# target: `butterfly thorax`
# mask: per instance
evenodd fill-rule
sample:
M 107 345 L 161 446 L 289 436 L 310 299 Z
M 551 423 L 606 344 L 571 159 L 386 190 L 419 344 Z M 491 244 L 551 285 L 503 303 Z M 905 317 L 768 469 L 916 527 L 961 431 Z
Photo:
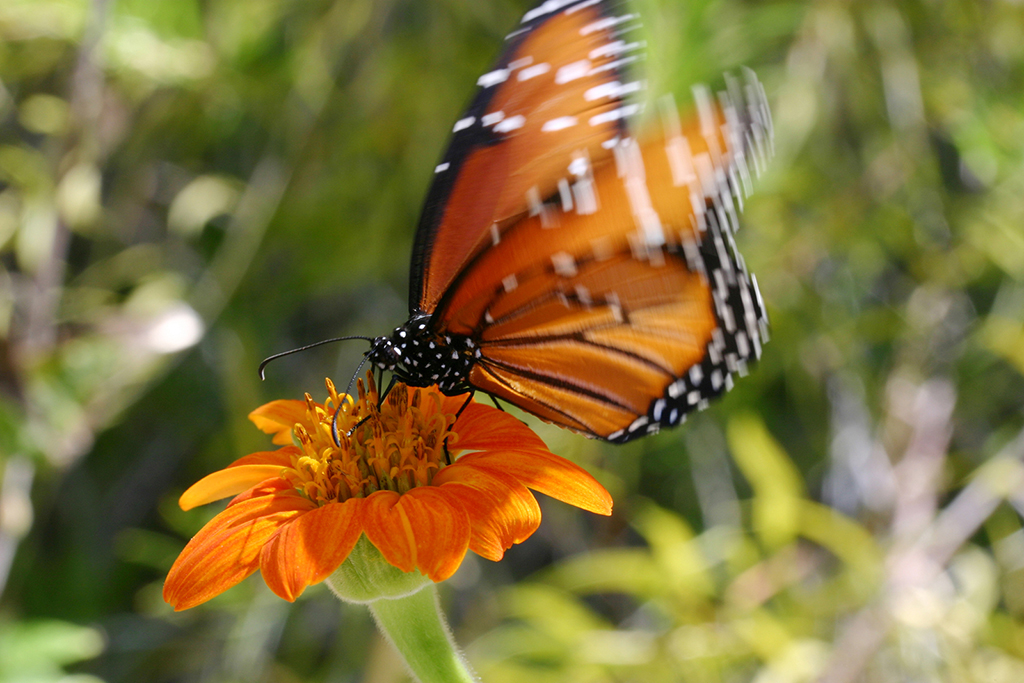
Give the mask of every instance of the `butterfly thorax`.
M 448 395 L 457 395 L 470 390 L 468 379 L 469 372 L 479 355 L 479 348 L 470 337 L 450 334 L 439 334 L 431 328 L 431 315 L 417 312 L 404 324 L 396 328 L 390 337 L 377 337 L 367 355 L 369 361 L 381 369 L 391 372 L 401 381 L 412 386 L 423 387 L 437 384 L 442 392 Z

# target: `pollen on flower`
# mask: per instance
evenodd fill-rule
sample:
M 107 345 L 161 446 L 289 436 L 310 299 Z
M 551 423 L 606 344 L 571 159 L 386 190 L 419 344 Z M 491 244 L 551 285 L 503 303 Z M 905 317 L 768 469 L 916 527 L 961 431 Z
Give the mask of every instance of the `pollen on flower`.
M 452 429 L 456 415 L 444 411 L 440 393 L 397 384 L 378 408 L 379 395 L 371 373 L 365 383 L 360 379 L 357 384 L 357 399 L 338 394 L 332 382 L 327 380 L 328 399 L 322 407 L 306 394 L 307 416 L 314 429 L 309 430 L 297 423 L 293 432 L 302 452 L 292 457 L 292 467 L 285 470 L 284 476 L 300 493 L 319 506 L 352 498 L 364 498 L 377 491 L 388 490 L 401 494 L 419 486 L 429 486 L 436 474 L 451 460 L 446 458 L 445 447 L 453 456 L 457 435 Z

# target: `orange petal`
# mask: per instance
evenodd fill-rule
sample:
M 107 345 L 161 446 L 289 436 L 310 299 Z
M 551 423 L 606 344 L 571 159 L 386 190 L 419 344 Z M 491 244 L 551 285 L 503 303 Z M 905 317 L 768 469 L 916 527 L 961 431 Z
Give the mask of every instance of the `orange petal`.
M 452 502 L 448 496 L 435 487 L 420 487 L 412 490 L 402 496 L 395 507 L 410 521 L 416 548 L 416 567 L 435 582 L 443 581 L 452 575 L 462 563 L 469 545 L 472 529 L 469 516 L 462 506 Z
M 550 453 L 534 452 L 525 453 L 513 450 L 470 454 L 461 458 L 456 462 L 513 478 L 529 488 L 585 510 L 604 515 L 611 515 L 613 501 L 609 493 L 585 470 L 565 459 Z
M 361 499 L 351 499 L 341 503 L 331 503 L 310 511 L 281 528 L 264 547 L 260 559 L 260 568 L 265 583 L 280 597 L 293 602 L 309 586 L 324 580 L 344 562 L 362 533 Z
M 457 500 L 469 516 L 472 527 L 472 533 L 469 548 L 481 556 L 494 561 L 500 560 L 511 545 L 522 542 L 535 532 L 541 522 L 541 511 L 532 493 L 524 486 L 511 477 L 465 465 L 461 461 L 442 470 L 434 479 L 434 483 L 444 493 Z
M 378 549 L 389 563 L 406 572 L 417 569 L 437 583 L 452 575 L 461 563 L 469 544 L 471 525 L 467 513 L 436 488 L 419 487 L 401 496 L 392 492 L 376 492 L 366 499 L 364 530 L 368 538 Z
M 290 493 L 297 495 L 291 484 L 282 478 L 275 477 L 259 484 L 243 492 L 238 495 L 228 503 L 229 507 L 251 499 L 281 494 Z
M 368 538 L 390 564 L 406 572 L 412 571 L 415 567 L 415 547 L 411 529 L 406 519 L 393 510 L 400 497 L 398 493 L 390 491 L 378 491 L 365 498 L 363 517 L 364 531 Z
M 308 423 L 307 412 L 307 405 L 305 401 L 280 399 L 270 402 L 252 411 L 248 417 L 263 433 L 274 434 L 272 442 L 279 445 L 285 445 L 292 444 L 291 430 L 296 423 L 302 423 L 308 430 L 313 427 Z
M 441 411 L 453 415 L 459 412 L 467 402 L 468 394 L 463 394 L 455 396 L 447 396 L 443 394 L 440 394 L 441 404 Z M 472 400 L 470 404 L 472 405 Z
M 278 464 L 282 467 L 291 467 L 292 456 L 299 456 L 302 452 L 300 448 L 292 445 L 289 445 L 273 451 L 266 451 L 253 453 L 242 457 L 231 463 L 228 467 L 235 467 L 243 465 L 272 464 Z
M 282 464 L 249 464 L 230 466 L 226 469 L 211 473 L 188 488 L 179 499 L 179 505 L 184 510 L 189 510 L 195 507 L 241 493 L 267 480 L 280 477 L 283 468 Z
M 259 567 L 259 558 L 265 542 L 284 525 L 310 510 L 313 504 L 290 490 L 269 486 L 263 488 L 264 494 L 235 502 L 211 520 L 186 546 L 173 565 L 165 582 L 163 598 L 177 610 L 183 610 L 205 602 L 233 586 L 254 572 Z
M 529 427 L 511 415 L 495 408 L 473 402 L 467 406 L 456 422 L 453 428 L 459 437 L 455 444 L 455 449 L 479 451 L 513 449 L 532 452 L 537 451 L 549 452 L 546 445 Z M 461 403 L 454 408 L 458 410 Z

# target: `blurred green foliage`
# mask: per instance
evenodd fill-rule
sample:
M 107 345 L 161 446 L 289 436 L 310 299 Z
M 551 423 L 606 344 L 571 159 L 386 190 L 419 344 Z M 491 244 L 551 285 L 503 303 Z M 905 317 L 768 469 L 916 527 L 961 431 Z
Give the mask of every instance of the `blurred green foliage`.
M 766 84 L 776 121 L 776 158 L 747 205 L 739 243 L 767 301 L 774 336 L 758 366 L 729 396 L 682 428 L 616 449 L 537 424 L 552 449 L 590 467 L 616 496 L 616 514 L 608 521 L 545 503 L 542 530 L 496 565 L 470 557 L 444 593 L 460 639 L 485 681 L 1024 681 L 1024 415 L 1024 10 L 1018 2 L 635 0 L 645 20 L 651 90 L 687 102 L 694 81 L 720 86 L 722 72 L 750 65 Z M 419 205 L 451 125 L 527 1 L 459 0 L 3 0 L 0 11 L 0 681 L 387 681 L 404 675 L 360 608 L 340 607 L 320 588 L 289 606 L 252 579 L 200 608 L 175 616 L 160 598 L 161 579 L 185 541 L 213 512 L 176 509 L 183 487 L 237 457 L 269 445 L 244 417 L 265 400 L 320 392 L 324 375 L 346 379 L 359 361 L 359 344 L 328 347 L 280 361 L 261 385 L 253 369 L 268 354 L 339 334 L 379 334 L 404 320 L 408 256 Z

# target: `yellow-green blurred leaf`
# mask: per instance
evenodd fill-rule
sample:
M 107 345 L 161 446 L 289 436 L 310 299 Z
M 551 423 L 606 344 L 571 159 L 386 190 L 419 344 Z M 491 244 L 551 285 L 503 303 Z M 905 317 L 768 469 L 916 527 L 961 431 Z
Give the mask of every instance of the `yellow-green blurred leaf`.
M 770 547 L 778 547 L 794 539 L 799 530 L 800 505 L 804 495 L 802 480 L 799 473 L 783 449 L 769 433 L 761 420 L 750 414 L 731 418 L 727 428 L 727 440 L 738 467 L 754 489 L 752 505 L 753 524 L 765 544 Z

